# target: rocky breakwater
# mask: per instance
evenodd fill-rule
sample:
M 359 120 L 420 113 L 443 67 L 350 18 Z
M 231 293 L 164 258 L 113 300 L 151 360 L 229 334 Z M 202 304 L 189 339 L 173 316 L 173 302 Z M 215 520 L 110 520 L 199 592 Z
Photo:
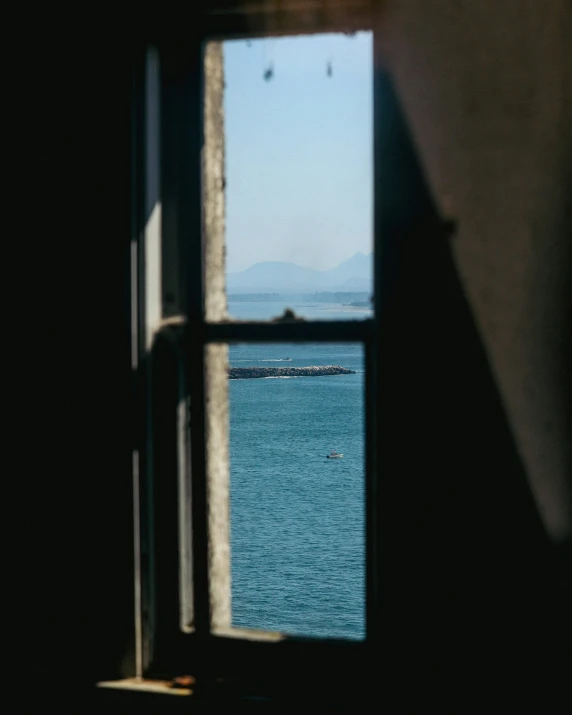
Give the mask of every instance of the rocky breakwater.
M 339 366 L 310 366 L 306 367 L 253 367 L 229 368 L 229 379 L 247 379 L 277 377 L 304 377 L 334 375 L 351 374 L 355 374 L 356 371 Z

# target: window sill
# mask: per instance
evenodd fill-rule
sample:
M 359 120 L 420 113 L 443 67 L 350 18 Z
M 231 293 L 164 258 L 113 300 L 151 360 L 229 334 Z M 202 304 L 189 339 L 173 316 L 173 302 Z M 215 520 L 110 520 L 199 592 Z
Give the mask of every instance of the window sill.
M 132 692 L 158 694 L 174 696 L 189 696 L 193 694 L 193 690 L 189 687 L 175 685 L 173 681 L 164 681 L 148 680 L 141 678 L 130 678 L 114 681 L 102 681 L 97 684 L 98 688 L 114 690 L 122 690 Z

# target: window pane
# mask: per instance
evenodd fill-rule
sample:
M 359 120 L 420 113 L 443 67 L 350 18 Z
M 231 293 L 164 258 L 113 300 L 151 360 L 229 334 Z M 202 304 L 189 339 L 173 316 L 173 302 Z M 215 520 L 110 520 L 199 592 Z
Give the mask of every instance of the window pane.
M 373 228 L 372 188 L 373 184 L 372 143 L 372 33 L 359 33 L 354 36 L 335 34 L 224 42 L 224 133 L 226 212 L 226 274 L 229 315 L 240 318 L 264 319 L 281 314 L 287 306 L 308 319 L 353 319 L 371 316 Z
M 230 511 L 232 626 L 274 630 L 297 635 L 359 639 L 365 636 L 365 603 L 364 358 L 362 344 L 243 344 L 229 346 L 231 378 L 228 383 L 230 408 Z M 297 369 L 318 366 L 315 376 L 295 376 Z M 323 366 L 339 366 L 348 370 L 345 374 L 326 374 L 337 371 Z

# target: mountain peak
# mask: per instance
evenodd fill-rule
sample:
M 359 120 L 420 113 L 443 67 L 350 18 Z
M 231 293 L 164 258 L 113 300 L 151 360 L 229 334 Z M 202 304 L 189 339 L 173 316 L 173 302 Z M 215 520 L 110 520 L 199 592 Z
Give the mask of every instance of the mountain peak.
M 371 255 L 366 255 L 361 252 L 356 252 L 352 257 L 347 259 L 334 268 L 326 270 L 317 270 L 309 268 L 305 268 L 293 263 L 278 261 L 270 261 L 260 262 L 241 272 L 227 274 L 227 289 L 239 292 L 270 292 L 274 291 L 291 292 L 312 292 L 320 290 L 329 290 L 348 289 L 367 292 L 371 291 L 372 275 Z

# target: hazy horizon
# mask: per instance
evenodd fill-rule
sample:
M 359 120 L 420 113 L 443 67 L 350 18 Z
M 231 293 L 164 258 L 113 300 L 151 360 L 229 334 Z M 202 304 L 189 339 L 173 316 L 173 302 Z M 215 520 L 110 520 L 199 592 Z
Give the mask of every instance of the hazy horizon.
M 224 42 L 225 89 L 224 106 L 226 167 L 227 235 L 227 273 L 237 273 L 265 261 L 286 262 L 317 270 L 331 269 L 360 252 L 369 255 L 373 246 L 373 163 L 372 96 L 373 70 L 371 33 L 358 33 L 353 36 L 338 34 Z M 263 75 L 270 70 L 273 76 L 266 82 Z
M 251 268 L 260 263 L 289 263 L 304 268 L 320 271 L 326 271 L 330 270 L 360 254 L 367 257 L 372 255 L 374 251 L 363 252 L 365 251 L 354 251 L 336 264 L 327 268 L 315 268 L 312 266 L 305 266 L 301 263 L 296 261 L 286 261 L 271 259 L 264 261 L 258 261 L 237 271 L 232 271 L 227 268 L 227 273 L 240 273 Z

